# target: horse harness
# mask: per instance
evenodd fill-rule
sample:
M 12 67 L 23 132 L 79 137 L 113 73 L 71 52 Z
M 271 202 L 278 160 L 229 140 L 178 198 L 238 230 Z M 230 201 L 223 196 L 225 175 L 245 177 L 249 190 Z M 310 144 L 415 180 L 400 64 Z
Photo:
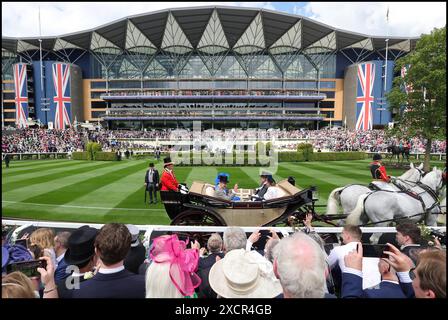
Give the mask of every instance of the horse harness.
M 377 190 L 375 190 L 367 194 L 363 201 L 364 212 L 365 214 L 365 203 L 368 197 L 376 191 L 380 191 L 394 193 L 403 193 L 419 201 L 422 206 L 423 212 L 409 216 L 390 219 L 380 221 L 376 222 L 372 222 L 359 225 L 360 227 L 387 222 L 394 221 L 402 219 L 407 219 L 418 216 L 425 215 L 429 213 L 432 214 L 437 214 L 431 212 L 436 206 L 440 207 L 437 195 L 431 188 L 424 184 L 419 181 L 414 183 L 425 191 L 418 193 L 412 191 L 404 190 L 399 186 L 397 185 L 399 189 L 404 191 Z M 427 208 L 426 209 L 426 205 L 421 196 L 423 193 L 428 193 L 434 201 L 432 205 Z

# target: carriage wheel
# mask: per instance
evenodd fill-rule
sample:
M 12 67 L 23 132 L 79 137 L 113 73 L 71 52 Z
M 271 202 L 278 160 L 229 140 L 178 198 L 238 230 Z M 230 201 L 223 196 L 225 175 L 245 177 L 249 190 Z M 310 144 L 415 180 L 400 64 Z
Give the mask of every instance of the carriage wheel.
M 191 209 L 180 214 L 174 219 L 172 220 L 171 225 L 192 226 L 226 226 L 225 222 L 219 217 L 213 214 L 204 211 Z

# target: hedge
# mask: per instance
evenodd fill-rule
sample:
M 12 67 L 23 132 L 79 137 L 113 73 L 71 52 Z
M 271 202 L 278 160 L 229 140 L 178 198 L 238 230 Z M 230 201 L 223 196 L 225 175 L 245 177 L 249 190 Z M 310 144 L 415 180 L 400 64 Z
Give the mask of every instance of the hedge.
M 118 157 L 116 153 L 114 152 L 106 152 L 98 151 L 94 153 L 94 159 L 97 161 L 117 161 L 118 159 Z
M 94 158 L 94 154 L 97 152 L 102 151 L 102 148 L 100 144 L 96 142 L 88 142 L 87 146 L 86 147 L 87 154 L 88 160 L 93 160 Z
M 73 152 L 72 155 L 72 160 L 88 160 L 88 153 L 86 152 Z
M 173 159 L 176 163 L 177 166 L 199 166 L 203 165 L 212 166 L 238 166 L 242 165 L 247 166 L 269 166 L 271 162 L 264 161 L 260 162 L 258 158 L 253 163 L 249 163 L 249 153 L 245 152 L 243 156 L 243 164 L 236 164 L 237 159 L 239 162 L 241 156 L 237 156 L 235 152 L 233 154 L 232 160 L 230 163 L 226 163 L 226 157 L 224 156 L 219 157 L 215 156 L 210 157 L 204 156 L 201 157 L 201 153 L 195 152 L 190 152 L 190 158 L 186 159 L 187 163 L 181 163 L 182 157 L 177 160 Z M 215 159 L 219 163 L 214 163 Z
M 292 162 L 315 161 L 331 161 L 354 160 L 361 160 L 366 158 L 366 154 L 363 152 L 330 152 L 326 153 L 320 152 L 309 154 L 308 159 L 303 153 L 299 152 L 279 152 L 279 162 Z

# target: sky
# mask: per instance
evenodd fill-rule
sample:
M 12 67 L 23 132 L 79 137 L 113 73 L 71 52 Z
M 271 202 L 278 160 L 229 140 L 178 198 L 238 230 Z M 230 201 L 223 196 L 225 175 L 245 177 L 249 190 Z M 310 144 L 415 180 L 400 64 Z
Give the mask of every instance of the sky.
M 30 37 L 39 36 L 39 26 L 38 11 L 39 5 L 41 12 L 41 36 L 56 36 L 91 29 L 131 15 L 140 14 L 175 7 L 189 7 L 219 5 L 262 8 L 304 16 L 326 24 L 332 27 L 374 36 L 382 36 L 387 35 L 409 37 L 419 36 L 423 33 L 428 33 L 435 27 L 439 28 L 446 25 L 446 2 L 440 2 L 315 2 L 2 2 L 2 36 L 17 37 Z M 386 24 L 386 12 L 389 7 L 389 22 Z

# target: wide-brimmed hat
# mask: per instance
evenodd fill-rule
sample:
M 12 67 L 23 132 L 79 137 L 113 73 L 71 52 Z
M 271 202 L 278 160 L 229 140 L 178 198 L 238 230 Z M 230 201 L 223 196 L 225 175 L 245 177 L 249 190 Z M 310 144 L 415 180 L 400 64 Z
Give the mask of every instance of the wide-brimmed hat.
M 235 249 L 227 253 L 224 258 L 216 262 L 212 267 L 209 274 L 209 282 L 212 289 L 220 296 L 224 298 L 273 298 L 282 293 L 282 288 L 279 280 L 273 278 L 267 275 L 262 271 L 262 267 L 255 257 L 253 253 L 244 249 Z
M 136 226 L 131 224 L 127 224 L 126 226 L 128 229 L 131 235 L 131 247 L 135 247 L 139 245 L 139 240 L 138 238 L 139 234 L 139 230 Z
M 373 155 L 373 160 L 375 161 L 383 159 L 381 158 L 383 157 L 379 154 L 377 153 Z
M 164 163 L 164 167 L 168 166 L 169 165 L 174 165 L 174 163 L 172 162 L 170 157 L 167 157 L 163 159 Z
M 79 228 L 72 233 L 68 239 L 67 249 L 64 258 L 68 265 L 80 265 L 85 263 L 90 260 L 95 253 L 94 243 L 96 237 L 99 231 L 86 225 Z

